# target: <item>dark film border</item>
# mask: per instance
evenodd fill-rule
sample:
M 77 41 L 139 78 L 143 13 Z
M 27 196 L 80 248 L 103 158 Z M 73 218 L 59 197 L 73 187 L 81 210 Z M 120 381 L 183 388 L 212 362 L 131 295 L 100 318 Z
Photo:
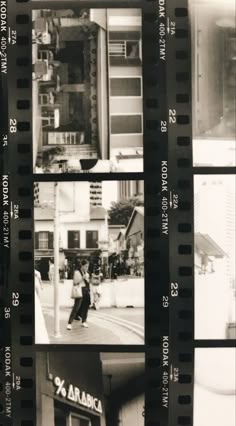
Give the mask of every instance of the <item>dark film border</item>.
M 9 25 L 16 29 L 18 34 L 17 47 L 10 46 L 8 50 L 16 52 L 16 56 L 10 52 L 8 67 L 9 86 L 14 93 L 9 95 L 9 118 L 16 118 L 18 125 L 17 135 L 11 134 L 9 150 L 11 181 L 11 198 L 16 206 L 20 206 L 19 219 L 11 223 L 12 234 L 11 245 L 14 249 L 11 264 L 10 280 L 13 289 L 20 291 L 21 307 L 12 317 L 11 337 L 14 342 L 13 369 L 22 377 L 23 399 L 29 401 L 27 410 L 27 404 L 21 405 L 18 393 L 14 401 L 14 410 L 15 424 L 27 425 L 34 424 L 34 402 L 31 396 L 35 393 L 34 350 L 32 337 L 34 333 L 33 282 L 33 237 L 32 158 L 31 108 L 17 109 L 21 104 L 31 106 L 31 27 L 31 6 L 29 2 L 18 1 L 12 3 L 9 18 Z M 167 323 L 163 324 L 164 330 L 160 328 L 160 319 L 167 316 L 162 307 L 162 296 L 166 293 L 170 279 L 162 272 L 167 269 L 167 260 L 164 256 L 163 243 L 167 242 L 160 237 L 161 187 L 160 175 L 161 161 L 167 157 L 167 145 L 166 140 L 160 130 L 160 120 L 169 115 L 165 99 L 165 65 L 161 66 L 157 52 L 156 40 L 151 40 L 156 32 L 158 25 L 156 1 L 147 0 L 142 2 L 118 2 L 120 7 L 143 7 L 144 93 L 144 110 L 145 124 L 144 149 L 146 204 L 146 218 L 145 222 L 146 236 L 146 364 L 147 379 L 146 400 L 146 420 L 149 425 L 160 420 L 165 425 L 167 411 L 163 410 L 163 417 L 159 418 L 161 383 L 160 364 L 161 360 L 160 339 L 168 330 Z M 178 211 L 178 233 L 182 224 L 191 224 L 192 208 L 188 214 L 184 207 L 188 206 L 190 192 L 186 187 L 191 180 L 188 164 L 191 159 L 190 145 L 185 158 L 178 149 L 178 157 L 172 144 L 176 143 L 176 134 L 185 121 L 181 116 L 189 115 L 189 106 L 187 114 L 180 114 L 179 126 L 172 126 L 173 134 L 169 131 L 169 171 L 169 181 L 170 189 L 185 189 L 185 198 L 181 199 L 182 211 Z M 173 47 L 174 57 L 170 52 L 173 40 L 168 44 L 168 51 L 172 74 L 176 65 L 176 77 L 171 76 L 170 82 L 174 82 L 171 89 L 168 82 L 168 108 L 175 108 L 175 99 L 169 99 L 178 94 L 176 79 L 185 77 L 177 74 L 186 71 L 186 62 L 177 62 L 184 59 L 181 53 L 183 47 L 181 34 L 185 34 L 186 18 L 176 16 L 173 7 L 167 14 L 178 23 L 175 39 L 178 48 Z M 99 7 L 118 7 L 110 2 L 103 2 Z M 185 133 L 180 132 L 178 143 L 190 131 L 188 126 Z M 185 1 L 178 4 L 178 9 L 186 9 L 187 5 Z M 174 236 L 171 225 L 174 221 L 171 211 L 170 220 L 171 237 Z M 174 335 L 175 350 L 180 345 L 179 340 Z M 181 267 L 191 267 L 188 261 L 181 263 Z M 87 6 L 95 6 L 96 3 L 80 2 Z M 189 80 L 187 79 L 186 92 L 190 94 Z M 180 361 L 188 363 L 187 356 L 182 356 Z M 188 38 L 185 51 L 190 51 Z M 176 238 L 172 248 L 176 250 Z M 32 361 L 21 361 L 22 357 Z M 174 310 L 173 301 L 170 308 Z M 38 2 L 42 8 L 44 3 Z M 60 1 L 58 8 L 64 3 Z M 175 109 L 179 112 L 179 104 Z M 165 246 L 166 254 L 169 246 Z M 191 298 L 186 302 L 189 306 Z M 181 294 L 185 295 L 183 287 Z M 177 332 L 174 326 L 172 332 Z M 49 7 L 47 1 L 44 6 Z M 91 178 L 98 179 L 98 175 Z M 114 175 L 108 177 L 115 179 Z M 178 408 L 179 418 L 181 413 Z M 181 273 L 188 270 L 183 269 Z M 176 57 L 177 61 L 172 60 Z
M 168 14 L 170 21 L 170 34 L 173 22 L 175 22 L 175 35 L 170 37 L 168 45 L 168 68 L 167 72 L 168 88 L 169 144 L 170 196 L 173 203 L 170 215 L 169 267 L 170 271 L 169 293 L 170 309 L 170 326 L 169 331 L 170 347 L 169 384 L 170 388 L 169 411 L 169 424 L 192 425 L 193 411 L 193 378 L 194 360 L 193 335 L 194 325 L 193 321 L 194 313 L 194 280 L 193 205 L 192 133 L 191 100 L 191 44 L 188 0 L 181 0 L 173 7 L 168 3 Z M 174 208 L 177 202 L 178 208 Z

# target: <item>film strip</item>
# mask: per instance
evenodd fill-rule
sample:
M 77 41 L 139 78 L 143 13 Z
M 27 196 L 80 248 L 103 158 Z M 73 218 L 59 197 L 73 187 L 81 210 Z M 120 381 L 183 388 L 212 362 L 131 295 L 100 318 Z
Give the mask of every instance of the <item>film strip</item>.
M 37 426 L 162 425 L 200 425 L 205 423 L 234 425 L 235 421 L 235 187 L 236 178 L 235 123 L 235 5 L 229 0 L 223 5 L 209 0 L 179 0 L 175 2 L 160 0 L 98 1 L 60 0 L 14 0 L 0 2 L 1 22 L 1 206 L 1 354 L 0 407 L 1 425 Z

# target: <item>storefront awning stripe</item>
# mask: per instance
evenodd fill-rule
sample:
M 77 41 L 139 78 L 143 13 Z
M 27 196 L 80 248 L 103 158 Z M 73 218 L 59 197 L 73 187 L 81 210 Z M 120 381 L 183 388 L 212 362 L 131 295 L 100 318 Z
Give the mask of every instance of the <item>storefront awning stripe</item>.
M 196 233 L 195 236 L 195 246 L 197 249 L 202 251 L 203 253 L 209 255 L 207 256 L 212 256 L 220 258 L 227 256 L 227 255 L 221 247 L 207 234 Z

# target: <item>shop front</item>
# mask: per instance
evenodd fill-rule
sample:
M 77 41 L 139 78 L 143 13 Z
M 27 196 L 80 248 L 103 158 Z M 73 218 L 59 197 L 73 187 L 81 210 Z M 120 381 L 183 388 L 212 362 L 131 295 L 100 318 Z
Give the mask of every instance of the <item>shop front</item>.
M 102 375 L 102 366 L 98 353 L 82 353 L 74 352 L 70 353 L 70 362 L 66 362 L 68 356 L 68 352 L 37 352 L 37 359 L 37 426 L 105 426 Z

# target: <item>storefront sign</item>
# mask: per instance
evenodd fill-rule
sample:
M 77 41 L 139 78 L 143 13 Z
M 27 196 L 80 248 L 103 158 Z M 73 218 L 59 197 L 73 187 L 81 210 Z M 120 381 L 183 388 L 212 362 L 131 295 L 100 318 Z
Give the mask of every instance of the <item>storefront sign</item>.
M 59 377 L 58 376 L 54 378 L 53 382 L 57 389 L 56 390 L 56 395 L 60 396 L 63 398 L 71 401 L 94 411 L 100 414 L 102 414 L 102 404 L 100 400 L 98 398 L 94 397 L 88 393 L 71 384 L 70 383 L 68 387 L 65 383 L 65 380 L 63 380 Z

